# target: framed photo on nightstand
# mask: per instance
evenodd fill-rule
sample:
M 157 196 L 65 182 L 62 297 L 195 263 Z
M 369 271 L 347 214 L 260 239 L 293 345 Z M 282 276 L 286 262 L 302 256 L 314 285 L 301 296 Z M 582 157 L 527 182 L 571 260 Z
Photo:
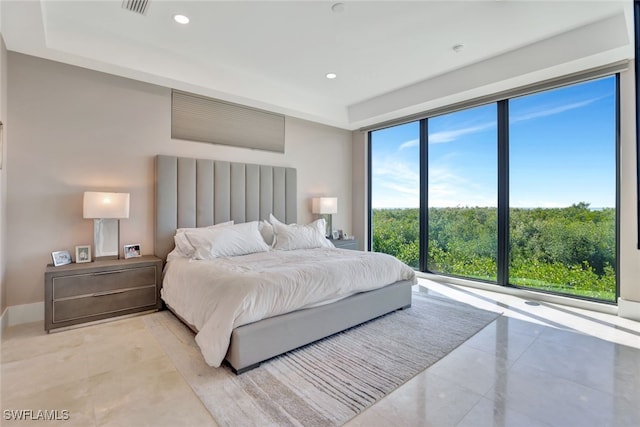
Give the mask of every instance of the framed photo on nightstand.
M 141 256 L 140 244 L 131 244 L 129 245 L 124 245 L 124 255 L 125 259 L 139 257 Z
M 52 252 L 52 258 L 54 267 L 55 266 L 59 266 L 68 264 L 72 263 L 72 259 L 70 254 L 69 251 L 64 250 L 66 251 L 58 251 Z
M 91 246 L 89 245 L 85 245 L 83 246 L 77 246 L 75 247 L 76 259 L 76 263 L 86 263 L 91 262 Z

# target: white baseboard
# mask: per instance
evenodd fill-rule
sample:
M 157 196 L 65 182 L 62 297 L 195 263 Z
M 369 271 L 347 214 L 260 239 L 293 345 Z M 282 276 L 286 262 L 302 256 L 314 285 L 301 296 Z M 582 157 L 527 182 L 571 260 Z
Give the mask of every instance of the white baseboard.
M 618 314 L 620 317 L 627 318 L 633 320 L 640 321 L 640 302 L 635 301 L 627 300 L 623 298 L 618 298 Z
M 8 326 L 12 326 L 25 323 L 29 323 L 44 320 L 44 301 L 35 303 L 11 306 L 7 307 L 3 315 L 2 324 Z

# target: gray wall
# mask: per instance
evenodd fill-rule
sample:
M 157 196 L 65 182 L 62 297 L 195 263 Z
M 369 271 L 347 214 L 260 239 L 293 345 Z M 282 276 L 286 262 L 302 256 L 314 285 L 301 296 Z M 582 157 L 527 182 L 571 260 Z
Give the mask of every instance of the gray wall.
M 131 193 L 130 219 L 121 220 L 121 244 L 140 242 L 143 254 L 153 254 L 154 157 L 157 153 L 294 167 L 298 169 L 298 221 L 308 222 L 314 219 L 310 211 L 310 198 L 319 195 L 338 196 L 339 212 L 334 218 L 334 227 L 351 231 L 351 163 L 352 159 L 351 132 L 298 119 L 286 118 L 285 154 L 282 154 L 170 139 L 170 89 L 16 53 L 8 52 L 8 117 L 12 130 L 8 153 L 7 184 L 7 227 L 6 280 L 6 305 L 11 306 L 43 301 L 43 272 L 53 250 L 72 250 L 77 245 L 92 244 L 92 221 L 82 219 L 82 195 L 85 190 L 121 191 Z

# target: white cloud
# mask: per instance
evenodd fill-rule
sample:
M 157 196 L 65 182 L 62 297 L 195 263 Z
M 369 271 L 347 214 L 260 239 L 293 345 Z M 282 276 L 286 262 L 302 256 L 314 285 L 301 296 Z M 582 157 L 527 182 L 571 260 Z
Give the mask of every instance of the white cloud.
M 419 167 L 417 163 L 414 165 L 404 162 L 385 158 L 385 162 L 380 162 L 373 167 L 372 174 L 374 186 L 373 197 L 374 208 L 394 208 L 419 207 Z
M 442 131 L 438 132 L 430 133 L 428 138 L 429 142 L 434 144 L 451 142 L 457 139 L 462 136 L 487 130 L 496 127 L 496 121 L 490 122 L 474 126 L 471 126 L 453 130 Z
M 495 188 L 484 188 L 480 183 L 472 181 L 458 174 L 451 168 L 444 166 L 430 168 L 429 175 L 429 205 L 436 207 L 475 206 L 496 206 Z M 406 163 L 400 162 L 388 162 L 372 170 L 374 183 L 373 202 L 373 208 L 397 208 L 418 207 L 420 201 L 419 172 Z
M 545 117 L 558 114 L 575 109 L 581 108 L 589 105 L 598 100 L 603 98 L 593 98 L 587 100 L 559 106 L 551 108 L 545 108 L 541 110 L 534 111 L 510 118 L 511 123 L 516 122 L 529 120 L 537 118 Z
M 429 144 L 447 143 L 454 141 L 463 136 L 484 131 L 496 127 L 496 121 L 493 121 L 473 126 L 469 126 L 456 129 L 442 131 L 429 134 Z M 514 123 L 558 114 L 575 109 L 581 108 L 589 105 L 603 98 L 601 96 L 583 101 L 562 105 L 555 107 L 542 109 L 525 113 L 521 115 L 510 118 L 510 122 Z M 408 141 L 406 146 L 413 141 Z
M 419 139 L 413 139 L 403 143 L 399 146 L 398 150 L 403 150 L 407 148 L 410 148 L 415 147 L 419 145 Z
M 381 186 L 392 191 L 419 198 L 419 188 L 412 186 L 405 186 L 398 184 L 386 183 Z
M 394 181 L 407 182 L 414 184 L 419 184 L 419 176 L 418 164 L 413 166 L 401 161 L 386 161 L 388 162 L 383 162 L 379 165 L 375 165 L 372 171 L 372 175 L 375 177 L 383 177 L 388 180 L 394 182 Z
M 446 167 L 432 167 L 429 173 L 429 206 L 436 207 L 480 206 L 483 207 L 489 206 L 494 207 L 497 205 L 497 199 L 495 195 L 495 188 L 486 188 L 479 184 L 455 173 L 454 171 Z

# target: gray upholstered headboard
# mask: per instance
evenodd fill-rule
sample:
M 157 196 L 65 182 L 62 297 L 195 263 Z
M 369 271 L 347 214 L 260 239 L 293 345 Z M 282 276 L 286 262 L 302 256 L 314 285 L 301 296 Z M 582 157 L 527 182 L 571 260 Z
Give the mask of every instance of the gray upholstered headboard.
M 174 236 L 176 228 L 191 227 L 201 227 L 231 220 L 240 223 L 268 218 L 271 212 L 277 218 L 288 223 L 297 222 L 297 176 L 296 169 L 290 168 L 159 155 L 156 157 L 155 192 L 156 207 L 155 212 L 155 255 L 165 260 L 167 255 L 174 247 Z

